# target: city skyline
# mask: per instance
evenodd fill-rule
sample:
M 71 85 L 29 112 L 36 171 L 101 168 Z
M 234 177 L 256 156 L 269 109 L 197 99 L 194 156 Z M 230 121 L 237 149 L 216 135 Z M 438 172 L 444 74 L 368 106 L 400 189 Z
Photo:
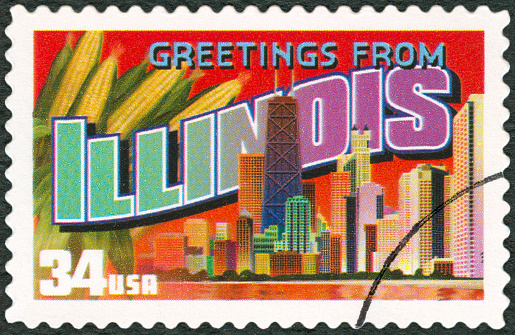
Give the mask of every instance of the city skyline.
M 213 259 L 215 275 L 227 270 L 235 270 L 239 273 L 245 270 L 263 274 L 328 273 L 378 272 L 391 252 L 412 227 L 417 222 L 436 208 L 461 187 L 456 182 L 456 167 L 463 163 L 457 162 L 454 175 L 450 174 L 446 166 L 421 163 L 402 174 L 398 181 L 399 206 L 396 211 L 385 204 L 385 193 L 382 185 L 375 183 L 371 172 L 369 143 L 370 133 L 366 126 L 360 130 L 353 126 L 351 134 L 351 153 L 339 156 L 337 160 L 337 171 L 329 174 L 331 218 L 326 220 L 316 207 L 317 183 L 303 180 L 300 194 L 287 197 L 283 207 L 285 225 L 277 224 L 267 225 L 263 218 L 260 232 L 256 233 L 251 213 L 239 202 L 240 214 L 236 222 L 217 222 L 214 243 L 211 235 L 209 254 Z M 457 216 L 464 211 L 457 201 L 457 206 L 449 206 L 430 219 L 400 253 L 390 269 L 401 269 L 404 274 L 414 274 L 420 269 L 425 276 L 436 270 L 466 277 L 480 276 L 483 264 L 476 262 L 479 237 L 474 234 L 468 237 L 468 244 L 458 243 L 455 237 L 464 235 L 464 231 L 479 231 L 470 216 Z M 453 150 L 456 154 L 454 161 L 463 159 L 479 149 L 472 147 L 462 148 L 474 133 L 471 123 L 472 109 L 482 112 L 481 97 L 475 94 L 458 114 L 454 124 L 456 128 L 467 126 L 465 130 L 454 134 L 463 138 L 463 145 L 457 137 Z M 191 245 L 206 245 L 206 220 L 197 220 L 184 225 L 186 238 L 192 234 Z M 240 169 L 255 171 L 260 175 L 259 167 L 264 168 L 262 153 L 239 154 Z M 472 214 L 478 217 L 477 194 L 468 193 L 468 211 L 476 210 Z M 196 226 L 203 227 L 202 241 L 191 231 Z M 479 175 L 478 169 L 470 169 L 461 174 L 470 179 L 471 174 Z M 185 260 L 187 268 L 196 271 L 199 267 L 198 262 L 189 266 Z M 190 250 L 184 254 L 192 264 L 193 257 Z M 206 270 L 209 262 L 205 260 L 203 265 Z M 236 224 L 236 232 L 230 230 Z M 476 205 L 472 210 L 471 202 Z

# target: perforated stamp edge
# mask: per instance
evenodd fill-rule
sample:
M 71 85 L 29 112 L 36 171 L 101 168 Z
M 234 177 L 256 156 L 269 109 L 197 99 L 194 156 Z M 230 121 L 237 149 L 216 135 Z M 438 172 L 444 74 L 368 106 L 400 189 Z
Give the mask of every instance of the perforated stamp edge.
M 332 13 L 320 6 L 310 13 L 297 6 L 287 13 L 274 6 L 263 14 L 253 6 L 240 13 L 228 6 L 218 14 L 204 6 L 194 13 L 183 7 L 170 14 L 161 7 L 156 7 L 149 14 L 134 6 L 125 14 L 115 7 L 110 7 L 102 14 L 92 7 L 87 7 L 78 14 L 69 7 L 63 7 L 54 14 L 46 7 L 40 7 L 31 14 L 21 5 L 12 8 L 13 23 L 5 30 L 13 44 L 6 55 L 13 68 L 6 78 L 13 91 L 5 103 L 12 113 L 12 119 L 5 124 L 13 139 L 6 149 L 13 162 L 6 175 L 12 183 L 12 189 L 5 195 L 13 210 L 6 220 L 13 233 L 5 244 L 12 253 L 12 259 L 5 265 L 13 280 L 6 290 L 13 303 L 6 313 L 8 322 L 22 321 L 31 328 L 45 321 L 54 328 L 68 322 L 78 328 L 91 321 L 101 329 L 112 321 L 125 328 L 136 322 L 148 328 L 160 321 L 170 328 L 184 321 L 192 328 L 208 321 L 213 327 L 220 327 L 230 321 L 239 329 L 254 321 L 260 328 L 267 328 L 273 321 L 286 328 L 299 321 L 309 329 L 324 321 L 329 327 L 335 327 L 344 322 L 355 324 L 362 301 L 283 301 L 96 301 L 32 300 L 32 211 L 30 207 L 32 200 L 32 99 L 33 74 L 32 31 L 37 30 L 135 30 L 214 29 L 279 30 L 283 29 L 408 30 L 485 30 L 485 110 L 491 110 L 493 116 L 485 119 L 485 176 L 500 172 L 508 166 L 509 160 L 502 151 L 509 138 L 502 125 L 509 115 L 502 102 L 510 91 L 501 78 L 510 68 L 501 55 L 508 46 L 508 41 L 501 32 L 509 21 L 508 12 L 493 13 L 485 6 L 471 13 L 461 6 L 448 13 L 438 6 L 425 13 L 413 5 L 404 13 L 389 5 L 381 14 L 366 6 L 357 14 L 345 6 Z M 510 254 L 502 245 L 510 230 L 502 222 L 510 207 L 501 199 L 508 188 L 508 180 L 485 185 L 485 251 L 484 301 L 375 301 L 366 320 L 381 328 L 391 321 L 403 328 L 414 322 L 425 328 L 438 321 L 448 328 L 461 321 L 473 329 L 483 321 L 495 329 L 504 326 L 503 313 L 510 301 L 502 292 L 510 277 L 502 269 Z

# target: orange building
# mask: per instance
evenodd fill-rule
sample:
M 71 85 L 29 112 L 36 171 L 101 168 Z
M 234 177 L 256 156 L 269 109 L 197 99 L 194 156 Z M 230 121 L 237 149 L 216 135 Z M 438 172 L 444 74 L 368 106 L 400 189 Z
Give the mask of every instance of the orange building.
M 227 270 L 236 270 L 236 242 L 227 240 L 214 240 L 214 275 L 221 275 Z
M 238 193 L 239 209 L 240 211 L 245 209 L 250 213 L 253 220 L 253 234 L 259 234 L 261 229 L 262 204 L 263 188 L 264 154 L 239 154 L 238 159 L 238 181 L 239 189 Z
M 341 263 L 341 258 L 342 260 L 341 253 L 342 255 L 341 248 L 342 244 L 341 239 L 342 241 L 342 236 L 339 234 L 331 234 L 330 239 L 330 251 L 331 255 L 330 259 L 331 259 L 330 267 L 331 271 L 330 272 L 339 274 L 340 273 L 342 268 Z
M 187 245 L 187 237 L 180 234 L 172 233 L 170 234 L 163 234 L 156 237 L 153 242 L 154 256 L 154 265 L 155 269 L 164 270 L 171 270 L 171 269 L 184 267 L 184 250 Z
M 339 249 L 339 262 L 341 267 L 337 273 L 341 273 L 342 269 L 347 269 L 347 259 L 346 255 L 347 245 L 347 202 L 346 198 L 349 194 L 351 187 L 351 176 L 350 172 L 332 172 L 330 176 L 331 191 L 330 195 L 331 211 L 331 234 L 336 234 L 340 236 L 341 245 Z M 331 258 L 333 261 L 334 257 Z
M 236 223 L 236 231 L 237 253 L 237 272 L 240 273 L 245 270 L 249 270 L 254 271 L 254 267 L 253 232 L 253 222 L 249 212 L 243 209 L 240 213 Z
M 283 275 L 300 274 L 302 273 L 302 257 L 300 253 L 291 251 L 283 251 L 270 255 L 270 270 L 271 276 Z

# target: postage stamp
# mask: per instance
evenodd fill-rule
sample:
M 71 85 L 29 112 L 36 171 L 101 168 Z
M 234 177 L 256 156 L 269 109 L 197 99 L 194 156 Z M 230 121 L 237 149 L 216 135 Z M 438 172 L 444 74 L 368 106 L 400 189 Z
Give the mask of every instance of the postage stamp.
M 448 13 L 436 7 L 426 13 L 414 6 L 402 13 L 392 6 L 380 13 L 366 7 L 356 14 L 346 7 L 332 13 L 321 7 L 310 13 L 299 7 L 285 13 L 274 7 L 263 13 L 252 7 L 240 13 L 229 7 L 216 14 L 207 7 L 193 13 L 181 7 L 171 14 L 158 7 L 148 14 L 135 7 L 124 13 L 112 6 L 102 14 L 90 6 L 78 13 L 66 6 L 54 13 L 44 6 L 31 13 L 20 5 L 12 8 L 13 23 L 5 30 L 13 45 L 6 55 L 13 68 L 6 78 L 13 91 L 7 102 L 13 118 L 6 124 L 13 140 L 6 149 L 13 162 L 7 173 L 13 189 L 6 196 L 13 210 L 6 220 L 13 232 L 6 244 L 13 255 L 6 268 L 13 279 L 6 292 L 14 302 L 6 314 L 8 322 L 22 321 L 31 328 L 44 321 L 55 327 L 67 322 L 78 328 L 91 321 L 100 328 L 113 321 L 124 328 L 137 321 L 147 328 L 159 321 L 172 328 L 182 321 L 194 328 L 206 321 L 216 328 L 230 321 L 239 328 L 253 322 L 264 328 L 274 321 L 287 328 L 297 321 L 310 328 L 323 321 L 332 328 L 346 322 L 359 327 L 368 321 L 380 328 L 391 322 L 403 328 L 414 322 L 426 328 L 438 321 L 448 328 L 460 321 L 473 328 L 484 322 L 496 329 L 504 325 L 503 312 L 510 301 L 502 292 L 510 277 L 502 269 L 510 254 L 502 245 L 510 230 L 502 222 L 510 207 L 502 199 L 509 185 L 502 173 L 510 161 L 502 152 L 509 139 L 502 126 L 509 114 L 502 104 L 510 89 L 501 80 L 509 66 L 502 56 L 509 43 L 501 32 L 510 20 L 507 12 L 494 13 L 484 6 L 471 13 L 461 6 Z

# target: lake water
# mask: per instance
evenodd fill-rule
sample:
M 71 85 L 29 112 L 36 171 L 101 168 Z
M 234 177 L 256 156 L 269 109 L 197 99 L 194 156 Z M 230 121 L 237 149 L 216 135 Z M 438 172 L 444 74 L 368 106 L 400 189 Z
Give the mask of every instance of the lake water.
M 158 284 L 158 296 L 137 296 L 133 298 L 169 300 L 239 300 L 244 299 L 249 300 L 361 300 L 365 299 L 370 289 L 372 281 L 354 281 L 316 282 L 254 282 L 250 283 L 234 282 L 162 282 Z M 480 300 L 484 299 L 483 280 L 394 280 L 381 282 L 373 299 L 394 300 Z

